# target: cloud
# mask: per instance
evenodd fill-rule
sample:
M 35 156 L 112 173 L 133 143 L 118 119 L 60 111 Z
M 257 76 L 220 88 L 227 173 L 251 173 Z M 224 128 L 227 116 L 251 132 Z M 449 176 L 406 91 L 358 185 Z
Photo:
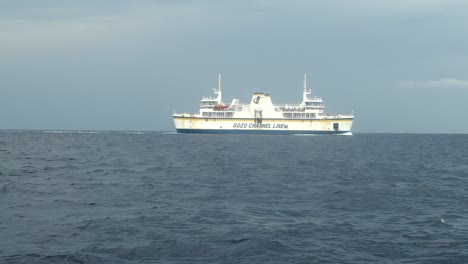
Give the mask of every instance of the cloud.
M 0 39 L 5 40 L 0 42 L 0 57 L 4 54 L 20 54 L 30 51 L 34 52 L 68 50 L 74 47 L 86 45 L 92 46 L 96 45 L 129 42 L 146 38 L 158 38 L 158 45 L 165 39 L 181 33 L 190 33 L 199 25 L 211 25 L 225 16 L 214 11 L 220 4 L 209 5 L 208 1 L 194 4 L 184 0 L 141 1 L 129 2 L 122 0 L 116 0 L 110 5 L 105 1 L 63 1 L 45 0 L 43 5 L 30 0 L 12 1 L 4 3 L 0 0 Z M 209 15 L 216 14 L 214 18 Z
M 410 89 L 464 89 L 468 90 L 468 80 L 461 80 L 457 79 L 443 78 L 444 79 L 425 81 L 410 81 L 400 82 L 399 85 L 401 88 Z

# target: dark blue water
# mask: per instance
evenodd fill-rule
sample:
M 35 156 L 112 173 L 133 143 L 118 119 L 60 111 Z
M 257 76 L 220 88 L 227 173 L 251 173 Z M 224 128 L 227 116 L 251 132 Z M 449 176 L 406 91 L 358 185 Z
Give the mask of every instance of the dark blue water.
M 111 132 L 88 133 L 80 132 L 0 131 L 0 263 L 468 263 L 468 135 L 359 134 L 351 136 L 270 136 L 248 135 L 190 135 L 149 132 L 141 133 Z

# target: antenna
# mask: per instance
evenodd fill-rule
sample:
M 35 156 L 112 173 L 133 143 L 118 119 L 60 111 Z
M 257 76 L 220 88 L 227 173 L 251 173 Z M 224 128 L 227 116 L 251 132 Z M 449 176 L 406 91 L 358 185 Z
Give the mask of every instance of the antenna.
M 219 74 L 218 83 L 218 91 L 221 91 L 221 74 Z
M 307 75 L 305 72 L 304 77 L 304 93 L 308 92 L 307 91 Z

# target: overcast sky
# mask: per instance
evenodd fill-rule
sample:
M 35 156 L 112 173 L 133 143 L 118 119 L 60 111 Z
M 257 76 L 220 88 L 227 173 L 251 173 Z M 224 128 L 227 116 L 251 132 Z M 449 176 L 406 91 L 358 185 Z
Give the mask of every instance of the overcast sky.
M 335 114 L 355 113 L 354 132 L 441 133 L 468 133 L 468 0 L 326 0 L 320 1 L 300 0 L 202 1 L 164 0 L 149 1 L 49 0 L 0 0 L 0 129 L 26 129 L 155 130 L 174 131 L 172 112 L 197 112 L 201 96 L 208 96 L 217 85 L 217 74 L 222 73 L 225 103 L 237 98 L 247 104 L 252 92 L 268 92 L 276 103 L 299 103 L 302 99 L 303 74 L 307 73 L 312 93 L 324 99 L 327 113 Z

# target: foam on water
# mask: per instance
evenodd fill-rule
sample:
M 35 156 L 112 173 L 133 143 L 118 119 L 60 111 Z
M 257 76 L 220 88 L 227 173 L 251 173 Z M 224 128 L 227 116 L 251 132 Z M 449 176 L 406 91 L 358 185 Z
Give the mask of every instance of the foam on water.
M 352 132 L 345 132 L 347 133 L 337 134 L 329 134 L 331 135 L 327 134 L 291 134 L 294 136 L 351 136 L 353 135 Z
M 138 131 L 125 131 L 127 132 L 123 132 L 127 134 L 132 134 L 139 135 L 146 134 L 144 132 Z
M 166 131 L 162 132 L 162 134 L 179 134 L 177 132 L 173 131 Z

